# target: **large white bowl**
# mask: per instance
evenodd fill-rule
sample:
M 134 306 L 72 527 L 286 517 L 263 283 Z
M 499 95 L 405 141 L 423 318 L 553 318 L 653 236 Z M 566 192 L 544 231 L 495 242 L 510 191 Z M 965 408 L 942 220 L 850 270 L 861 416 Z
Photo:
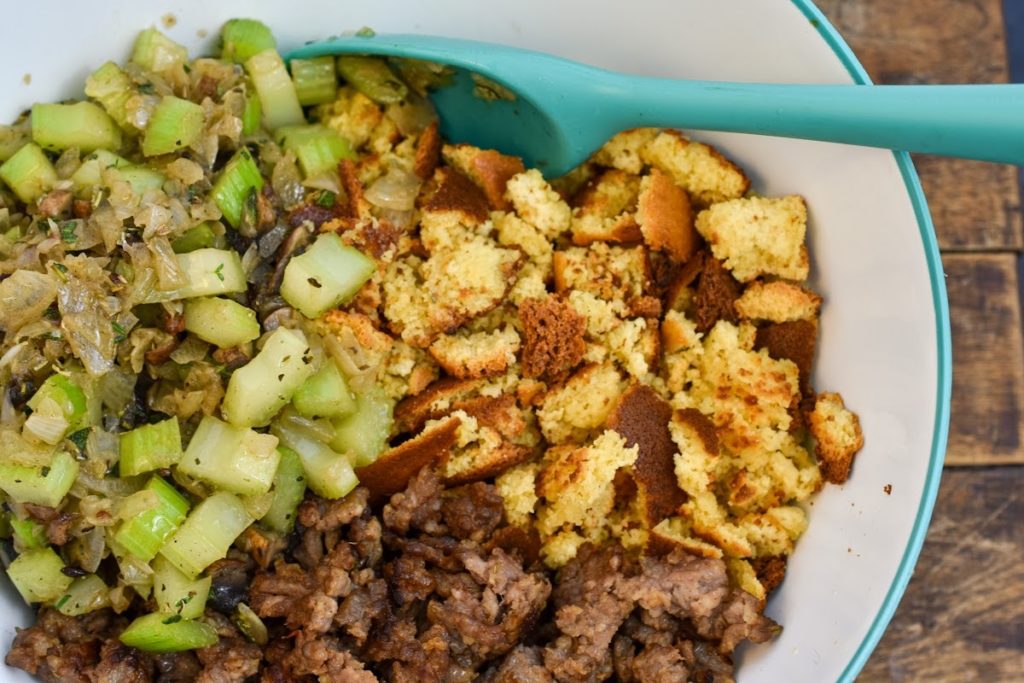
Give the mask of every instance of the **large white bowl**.
M 867 441 L 847 486 L 826 488 L 813 504 L 810 528 L 790 561 L 788 579 L 770 602 L 768 612 L 785 626 L 779 640 L 743 651 L 739 676 L 741 683 L 852 681 L 882 634 L 909 579 L 925 533 L 938 483 L 946 437 L 950 375 L 949 326 L 941 266 L 927 210 L 913 167 L 905 154 L 836 145 L 730 134 L 699 133 L 695 136 L 718 146 L 752 175 L 754 189 L 763 194 L 799 193 L 808 199 L 813 283 L 825 298 L 815 385 L 820 390 L 839 390 L 861 419 Z M 19 5 L 0 30 L 4 58 L 0 63 L 0 120 L 8 120 L 32 103 L 78 95 L 87 73 L 106 59 L 125 59 L 138 29 L 177 20 L 167 33 L 195 50 L 211 50 L 222 22 L 236 16 L 257 17 L 271 25 L 284 51 L 307 40 L 369 25 L 379 32 L 417 32 L 494 41 L 546 51 L 604 67 L 648 75 L 748 81 L 867 83 L 867 76 L 841 38 L 808 0 L 632 0 L 625 2 L 514 0 L 485 2 L 389 0 L 295 0 L 289 3 L 254 0 L 122 0 L 99 2 L 34 1 Z M 29 614 L 8 584 L 0 592 L 0 641 L 3 651 Z M 22 671 L 0 667 L 0 681 L 28 681 Z

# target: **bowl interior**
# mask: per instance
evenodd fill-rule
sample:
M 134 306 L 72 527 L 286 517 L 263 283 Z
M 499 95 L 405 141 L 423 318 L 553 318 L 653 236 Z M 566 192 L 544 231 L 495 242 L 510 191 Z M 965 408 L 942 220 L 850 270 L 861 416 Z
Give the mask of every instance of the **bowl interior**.
M 755 191 L 764 194 L 800 193 L 809 205 L 813 285 L 825 297 L 815 388 L 841 391 L 849 407 L 859 413 L 867 441 L 847 486 L 826 488 L 813 503 L 810 528 L 791 559 L 787 580 L 769 603 L 768 612 L 785 626 L 778 641 L 741 652 L 740 682 L 852 680 L 895 607 L 920 544 L 937 483 L 936 463 L 941 461 L 948 382 L 948 328 L 939 266 L 922 198 L 914 194 L 916 179 L 908 164 L 887 151 L 743 135 L 694 132 L 695 137 L 714 144 L 751 174 Z M 235 16 L 252 16 L 268 22 L 285 50 L 304 41 L 368 25 L 379 32 L 417 32 L 493 41 L 538 49 L 608 68 L 650 75 L 721 80 L 852 83 L 854 78 L 802 1 L 751 2 L 743 0 L 634 0 L 628 3 L 602 3 L 598 12 L 590 2 L 530 0 L 470 3 L 451 0 L 417 3 L 402 0 L 273 2 L 257 0 L 76 3 L 39 0 L 22 7 L 20 20 L 0 27 L 7 58 L 0 65 L 0 84 L 7 95 L 0 104 L 0 118 L 7 121 L 33 102 L 78 95 L 87 73 L 105 60 L 126 58 L 137 30 L 155 24 L 195 50 L 212 50 L 221 23 Z M 29 616 L 12 588 L 5 584 L 0 591 L 0 640 L 4 647 Z M 30 680 L 22 672 L 0 667 L 0 680 Z

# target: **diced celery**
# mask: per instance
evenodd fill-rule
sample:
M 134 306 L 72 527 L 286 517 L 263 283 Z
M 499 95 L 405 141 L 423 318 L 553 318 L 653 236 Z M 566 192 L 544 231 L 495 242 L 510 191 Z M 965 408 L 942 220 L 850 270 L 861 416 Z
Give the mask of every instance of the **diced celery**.
M 293 394 L 314 371 L 307 342 L 301 333 L 280 326 L 268 336 L 258 354 L 244 366 L 238 369 L 231 375 L 221 409 L 226 419 L 232 424 L 243 427 L 267 424 L 275 414 L 291 400 Z
M 218 643 L 218 635 L 213 627 L 203 622 L 183 619 L 178 615 L 171 615 L 160 613 L 153 613 L 137 618 L 120 634 L 119 638 L 123 644 L 146 652 L 161 653 L 177 652 L 207 647 Z
M 261 519 L 262 523 L 272 530 L 284 534 L 290 533 L 294 527 L 297 507 L 304 497 L 306 486 L 304 471 L 299 455 L 287 447 L 279 446 L 280 460 L 274 479 L 272 491 L 274 497 L 271 506 Z
M 89 191 L 103 183 L 103 171 L 109 168 L 125 169 L 131 165 L 126 159 L 106 150 L 97 150 L 83 158 L 80 166 L 70 177 L 76 189 L 81 192 Z
M 164 71 L 180 64 L 184 64 L 188 59 L 188 53 L 186 48 L 172 40 L 155 28 L 149 28 L 142 31 L 137 38 L 135 43 L 131 61 L 148 70 L 158 72 Z
M 79 464 L 69 453 L 61 451 L 55 454 L 49 466 L 41 467 L 32 467 L 5 463 L 0 465 L 0 488 L 17 502 L 57 507 L 74 483 L 79 471 Z
M 297 97 L 294 85 L 279 54 L 273 49 L 266 49 L 246 59 L 245 66 L 260 99 L 265 124 L 271 131 L 286 125 L 296 125 L 305 123 L 305 117 Z
M 193 619 L 202 617 L 212 583 L 212 576 L 195 579 L 189 578 L 162 556 L 158 556 L 152 561 L 153 574 L 153 593 L 159 612 L 179 615 L 184 619 Z
M 77 579 L 72 582 L 62 596 L 55 601 L 55 605 L 58 611 L 67 616 L 78 616 L 110 606 L 109 589 L 102 579 L 93 573 Z
M 293 397 L 293 404 L 298 412 L 306 418 L 335 418 L 350 414 L 356 410 L 357 403 L 343 375 L 333 361 L 327 361 L 319 371 L 304 382 Z
M 400 102 L 405 99 L 408 92 L 406 85 L 393 73 L 384 58 L 359 55 L 341 55 L 337 61 L 337 68 L 340 75 L 356 89 L 378 104 L 391 104 Z
M 337 91 L 337 77 L 334 57 L 329 55 L 307 59 L 293 59 L 290 64 L 293 81 L 299 103 L 304 106 L 313 105 L 331 102 L 335 99 Z
M 140 166 L 133 165 L 118 169 L 123 180 L 129 184 L 136 195 L 140 195 L 147 189 L 158 189 L 162 187 L 167 178 L 161 173 L 153 169 Z
M 213 229 L 211 222 L 206 221 L 188 230 L 179 237 L 173 240 L 171 244 L 172 248 L 178 254 L 187 253 L 203 248 L 208 248 L 216 246 L 218 241 L 218 236 Z
M 332 450 L 329 446 L 278 420 L 271 426 L 272 432 L 279 437 L 284 445 L 297 453 L 301 461 L 309 487 L 318 495 L 330 499 L 337 499 L 345 496 L 358 485 L 358 479 L 349 458 Z
M 246 291 L 247 285 L 240 257 L 236 251 L 210 248 L 202 248 L 188 253 L 176 254 L 178 265 L 185 278 L 186 286 L 171 292 L 154 292 L 154 301 L 179 299 L 242 292 Z
M 306 178 L 329 172 L 335 172 L 339 161 L 343 159 L 354 159 L 356 156 L 348 140 L 326 126 L 317 124 L 298 126 L 287 126 L 277 130 L 275 137 L 284 148 L 294 152 Z
M 164 543 L 179 527 L 185 518 L 189 508 L 188 501 L 172 486 L 158 476 L 153 476 L 143 490 L 153 491 L 158 502 L 156 506 L 148 509 L 124 521 L 115 535 L 115 540 L 126 550 L 140 560 L 147 561 L 153 559 Z
M 12 582 L 25 601 L 29 603 L 49 603 L 61 597 L 66 591 L 73 580 L 63 573 L 64 563 L 52 548 L 29 550 L 18 555 L 6 570 Z
M 250 57 L 269 49 L 276 49 L 276 42 L 270 29 L 264 24 L 257 20 L 240 18 L 227 21 L 221 31 L 222 45 L 221 58 L 230 61 L 243 65 Z
M 202 132 L 204 120 L 204 112 L 202 106 L 193 102 L 172 96 L 165 96 L 152 112 L 142 140 L 142 151 L 145 156 L 155 156 L 170 153 L 191 145 L 199 138 Z
M 182 447 L 179 423 L 176 416 L 161 422 L 145 425 L 119 435 L 120 448 L 119 472 L 122 477 L 132 476 L 158 469 L 166 468 L 178 463 L 182 455 Z
M 33 202 L 52 188 L 58 179 L 55 169 L 40 147 L 34 143 L 29 143 L 22 146 L 19 150 L 0 166 L 0 177 L 15 193 L 22 202 L 29 203 Z
M 303 253 L 292 258 L 286 267 L 280 291 L 283 298 L 291 305 L 309 318 L 316 318 L 332 308 L 348 302 L 376 270 L 375 262 L 353 247 L 345 245 L 336 233 L 324 233 Z
M 255 93 L 250 93 L 246 97 L 242 118 L 242 135 L 247 136 L 252 135 L 259 132 L 262 118 L 262 110 L 259 98 Z
M 233 347 L 260 337 L 260 325 L 253 310 L 229 299 L 213 298 L 198 298 L 189 300 L 185 303 L 184 316 L 184 328 L 202 339 L 223 348 Z
M 338 452 L 349 453 L 355 457 L 354 466 L 363 467 L 373 463 L 386 447 L 393 422 L 393 403 L 379 388 L 356 395 L 357 409 L 355 413 L 332 422 L 335 428 L 335 434 L 330 444 L 331 448 Z
M 233 541 L 254 521 L 248 514 L 242 501 L 232 493 L 216 492 L 196 506 L 178 530 L 160 550 L 160 554 L 188 577 L 194 578 L 212 563 L 225 557 Z
M 33 141 L 45 149 L 60 151 L 72 147 L 77 147 L 83 152 L 88 152 L 98 149 L 118 150 L 121 145 L 121 131 L 116 122 L 99 106 L 91 102 L 82 101 L 71 104 L 37 104 L 32 107 L 31 117 Z
M 227 222 L 233 227 L 238 227 L 242 219 L 243 209 L 250 196 L 262 189 L 264 180 L 249 150 L 243 147 L 228 161 L 211 190 L 211 195 Z
M 16 550 L 20 552 L 35 549 L 45 548 L 49 543 L 45 527 L 31 518 L 19 519 L 12 515 L 8 518 L 13 536 Z
M 46 379 L 27 404 L 29 408 L 36 410 L 44 399 L 53 399 L 59 405 L 63 414 L 69 425 L 70 431 L 76 431 L 88 425 L 87 399 L 82 389 L 64 374 L 56 373 Z
M 108 61 L 95 70 L 86 80 L 85 89 L 85 95 L 99 102 L 114 121 L 123 128 L 131 129 L 126 110 L 127 101 L 135 92 L 135 86 L 130 77 L 114 62 Z
M 249 428 L 233 426 L 212 416 L 205 416 L 198 426 L 178 467 L 178 471 L 191 477 L 205 481 L 220 489 L 247 496 L 265 493 L 270 489 L 280 456 L 276 449 L 278 441 L 274 436 L 257 432 Z

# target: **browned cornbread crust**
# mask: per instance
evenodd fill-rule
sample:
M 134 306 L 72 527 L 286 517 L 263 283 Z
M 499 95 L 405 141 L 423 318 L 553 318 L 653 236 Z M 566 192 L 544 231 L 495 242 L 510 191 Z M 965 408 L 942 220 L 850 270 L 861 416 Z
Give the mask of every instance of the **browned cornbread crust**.
M 586 320 L 571 306 L 558 297 L 550 295 L 544 299 L 527 299 L 519 306 L 518 313 L 523 326 L 524 338 L 521 362 L 524 376 L 529 378 L 544 377 L 556 381 L 564 377 L 581 362 L 586 346 L 584 338 Z

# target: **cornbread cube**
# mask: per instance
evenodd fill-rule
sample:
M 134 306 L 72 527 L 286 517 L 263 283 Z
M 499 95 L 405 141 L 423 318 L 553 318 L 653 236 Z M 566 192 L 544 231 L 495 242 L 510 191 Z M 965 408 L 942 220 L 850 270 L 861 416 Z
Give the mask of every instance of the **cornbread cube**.
M 549 239 L 554 239 L 569 229 L 571 220 L 571 210 L 561 196 L 551 188 L 537 169 L 531 169 L 514 176 L 507 181 L 506 196 L 514 207 L 517 214 L 535 227 Z
M 623 389 L 622 378 L 612 363 L 582 367 L 564 383 L 549 390 L 545 395 L 537 411 L 537 415 L 542 432 L 550 444 L 563 444 L 571 441 L 579 443 L 585 441 L 589 434 L 602 426 L 615 405 Z
M 498 476 L 495 481 L 495 486 L 503 499 L 506 518 L 510 524 L 517 526 L 528 526 L 539 500 L 536 491 L 536 479 L 541 467 L 538 462 L 520 464 L 507 470 Z
M 737 313 L 743 318 L 754 320 L 762 320 L 780 323 L 798 320 L 808 320 L 816 318 L 822 302 L 821 297 L 812 291 L 795 283 L 780 280 L 771 282 L 754 281 L 748 285 L 734 305 Z
M 503 373 L 515 360 L 520 347 L 520 336 L 513 327 L 507 327 L 489 332 L 482 332 L 440 336 L 429 348 L 430 354 L 449 375 L 462 379 L 468 379 L 493 376 Z
M 491 226 L 487 224 L 489 213 L 487 201 L 483 194 L 468 178 L 450 168 L 437 168 L 432 183 L 433 187 L 422 203 L 420 214 L 420 238 L 425 248 L 432 253 L 445 249 L 452 249 L 478 235 L 487 233 Z
M 604 166 L 615 168 L 636 175 L 640 174 L 643 169 L 645 163 L 641 156 L 642 150 L 658 136 L 660 130 L 655 128 L 635 128 L 618 133 L 605 143 L 592 157 L 593 161 Z
M 384 117 L 382 109 L 365 95 L 348 86 L 340 87 L 335 101 L 321 106 L 319 110 L 319 120 L 348 140 L 354 149 L 359 150 L 369 141 L 374 130 Z
M 660 336 L 657 320 L 652 318 L 634 318 L 625 321 L 607 334 L 606 344 L 612 358 L 631 376 L 640 379 L 657 370 L 660 347 Z
M 430 355 L 421 349 L 415 348 L 400 340 L 395 340 L 385 358 L 378 376 L 378 382 L 389 398 L 396 401 L 419 394 L 439 377 L 439 367 Z
M 848 479 L 854 457 L 863 445 L 864 440 L 858 416 L 847 409 L 839 393 L 825 392 L 817 396 L 810 418 L 810 430 L 815 440 L 815 450 L 825 479 L 830 483 L 841 484 Z
M 518 247 L 525 253 L 529 260 L 528 264 L 538 270 L 545 280 L 550 279 L 554 249 L 550 240 L 531 224 L 527 222 L 514 213 L 496 212 L 491 213 L 491 218 L 498 243 L 508 247 Z
M 515 281 L 523 255 L 519 250 L 502 248 L 485 238 L 476 237 L 452 249 L 442 250 L 425 261 L 411 256 L 390 264 L 384 283 L 383 312 L 391 328 L 412 346 L 423 348 L 428 346 L 443 332 L 453 331 L 469 320 L 487 312 L 499 305 Z
M 555 380 L 563 378 L 580 363 L 585 349 L 584 335 L 587 321 L 569 304 L 552 294 L 542 298 L 533 298 L 523 301 L 519 307 L 519 314 L 524 334 L 522 361 L 523 374 L 527 377 L 547 377 Z
M 425 422 L 437 419 L 454 411 L 459 403 L 476 395 L 483 384 L 482 380 L 460 380 L 448 377 L 443 377 L 431 383 L 420 392 L 401 401 L 395 406 L 394 415 L 395 426 L 393 431 L 397 434 L 414 432 L 420 429 Z
M 698 214 L 696 221 L 696 229 L 708 243 L 715 257 L 721 260 L 738 281 L 748 282 L 762 275 L 771 275 L 794 280 L 804 280 L 808 277 L 809 262 L 805 243 L 807 212 L 803 199 L 795 195 L 778 198 L 751 197 L 716 203 Z
M 696 537 L 688 520 L 682 517 L 677 516 L 664 519 L 650 530 L 646 551 L 653 555 L 664 555 L 668 554 L 680 547 L 690 553 L 704 557 L 717 559 L 723 556 L 722 550 L 715 545 Z
M 586 333 L 588 338 L 592 340 L 600 340 L 612 330 L 619 326 L 627 315 L 625 306 L 621 300 L 607 300 L 600 298 L 589 292 L 573 288 L 569 293 L 567 298 L 568 302 L 586 321 Z
M 370 318 L 366 315 L 338 310 L 330 310 L 315 322 L 317 330 L 321 335 L 335 337 L 352 356 L 357 359 L 361 369 L 370 368 L 380 372 L 384 371 L 395 340 L 387 334 L 377 329 Z
M 683 264 L 695 254 L 699 246 L 699 240 L 693 224 L 693 216 L 689 199 L 685 191 L 676 185 L 668 175 L 654 167 L 648 175 L 644 176 L 640 183 L 636 219 L 644 240 L 651 249 L 657 251 L 665 251 L 672 261 Z
M 372 464 L 356 469 L 360 484 L 367 487 L 374 498 L 389 496 L 405 489 L 410 479 L 420 470 L 443 460 L 457 443 L 460 423 L 460 416 L 449 416 L 444 419 L 428 423 L 420 434 L 409 440 L 384 452 Z
M 576 290 L 587 292 L 607 301 L 619 301 L 628 304 L 644 295 L 649 285 L 649 267 L 643 247 L 628 248 L 608 245 L 602 242 L 597 242 L 586 248 L 572 247 L 555 252 L 553 262 L 555 286 L 557 292 Z
M 644 162 L 668 174 L 674 182 L 685 190 L 698 206 L 706 206 L 713 203 L 742 197 L 749 189 L 750 181 L 740 168 L 725 158 L 714 147 L 690 140 L 677 131 L 663 131 L 641 149 L 641 157 Z
M 587 446 L 574 449 L 558 449 L 551 458 L 546 457 L 537 481 L 537 492 L 542 499 L 537 517 L 537 527 L 543 539 L 550 537 L 563 530 L 576 531 L 588 540 L 600 540 L 606 533 L 607 519 L 615 505 L 615 478 L 618 471 L 634 464 L 638 454 L 638 446 L 626 447 L 624 438 L 616 432 L 608 429 Z M 549 566 L 558 566 L 568 560 L 563 554 L 549 552 L 544 553 Z
M 624 243 L 641 241 L 641 233 L 635 216 L 641 183 L 640 178 L 616 169 L 609 169 L 583 189 L 577 197 L 571 225 L 573 243 L 582 246 L 598 241 Z
M 508 469 L 529 459 L 533 453 L 531 448 L 506 442 L 497 430 L 463 410 L 457 410 L 443 420 L 454 418 L 459 420 L 456 443 L 451 447 L 442 462 L 441 473 L 447 484 L 452 486 L 480 480 L 498 475 Z M 432 424 L 428 422 L 425 430 Z
M 440 151 L 444 161 L 474 182 L 483 192 L 491 208 L 506 211 L 511 208 L 511 203 L 505 195 L 509 179 L 525 171 L 523 163 L 520 158 L 502 154 L 494 150 L 485 150 L 466 144 L 445 144 Z

